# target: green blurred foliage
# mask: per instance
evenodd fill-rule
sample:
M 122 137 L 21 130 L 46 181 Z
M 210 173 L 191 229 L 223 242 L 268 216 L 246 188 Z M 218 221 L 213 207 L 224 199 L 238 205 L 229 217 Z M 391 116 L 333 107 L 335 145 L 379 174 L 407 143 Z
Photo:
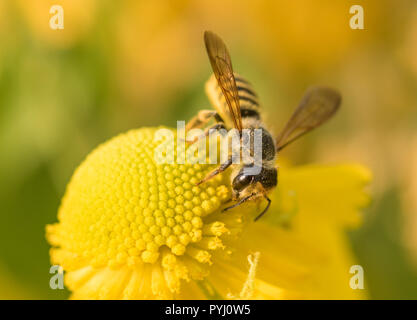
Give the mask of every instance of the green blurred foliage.
M 352 233 L 351 238 L 353 243 L 353 247 L 358 259 L 366 271 L 366 278 L 367 282 L 365 285 L 370 292 L 371 297 L 375 299 L 417 299 L 417 293 L 416 289 L 417 279 L 417 275 L 414 267 L 410 265 L 407 254 L 402 244 L 401 233 L 404 221 L 400 221 L 402 217 L 398 214 L 401 210 L 398 188 L 394 186 L 389 190 L 367 211 L 367 218 L 362 228 Z
M 350 232 L 352 247 L 364 269 L 371 298 L 417 298 L 417 267 L 413 265 L 407 239 L 404 235 L 405 226 L 412 225 L 415 207 L 404 196 L 414 164 L 407 160 L 414 146 L 409 144 L 417 135 L 417 65 L 414 60 L 417 53 L 417 7 L 414 1 L 362 1 L 365 11 L 365 30 L 351 30 L 348 26 L 349 8 L 355 1 L 306 0 L 294 2 L 284 1 L 178 1 L 174 2 L 69 0 L 56 1 L 40 0 L 33 4 L 23 0 L 0 0 L 0 146 L 2 154 L 0 167 L 0 298 L 66 298 L 69 292 L 49 289 L 49 248 L 45 239 L 45 225 L 54 222 L 61 197 L 74 169 L 95 146 L 118 133 L 136 127 L 162 125 L 175 126 L 176 120 L 186 120 L 208 104 L 203 88 L 210 71 L 202 41 L 202 33 L 206 28 L 218 32 L 230 46 L 235 69 L 253 82 L 264 104 L 268 122 L 275 132 L 282 127 L 308 85 L 323 83 L 339 88 L 344 96 L 343 108 L 336 119 L 283 154 L 293 163 L 359 161 L 370 167 L 375 177 L 371 192 L 375 202 L 365 213 L 365 222 L 362 229 Z M 49 30 L 49 9 L 52 4 L 62 4 L 65 11 L 65 30 Z M 2 273 L 8 277 L 7 285 L 1 281 Z

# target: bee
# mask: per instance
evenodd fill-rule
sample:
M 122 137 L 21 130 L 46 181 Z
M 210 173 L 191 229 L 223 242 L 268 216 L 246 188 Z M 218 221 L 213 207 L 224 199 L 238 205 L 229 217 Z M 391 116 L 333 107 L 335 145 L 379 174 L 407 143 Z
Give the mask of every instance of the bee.
M 198 184 L 203 183 L 221 173 L 230 167 L 234 167 L 231 177 L 232 199 L 236 203 L 222 210 L 226 211 L 236 207 L 248 201 L 263 198 L 268 202 L 264 210 L 256 216 L 255 221 L 264 215 L 270 207 L 271 201 L 267 194 L 278 185 L 278 171 L 276 165 L 277 154 L 288 145 L 300 137 L 323 124 L 333 116 L 339 108 L 341 101 L 341 96 L 338 91 L 327 87 L 319 86 L 313 87 L 307 90 L 291 117 L 280 134 L 275 139 L 270 133 L 263 122 L 261 117 L 258 97 L 250 83 L 238 74 L 233 71 L 231 59 L 227 48 L 221 38 L 211 31 L 205 31 L 204 36 L 205 45 L 211 66 L 213 70 L 213 74 L 207 82 L 205 89 L 214 110 L 202 110 L 187 123 L 186 130 L 203 127 L 213 118 L 217 124 L 205 129 L 205 135 L 208 135 L 210 129 L 237 129 L 240 134 L 244 128 L 251 132 L 257 129 L 261 129 L 262 145 L 262 162 L 257 175 L 249 174 L 247 169 L 256 165 L 255 163 L 243 164 L 234 164 L 231 156 L 208 174 Z M 254 152 L 252 143 L 250 153 Z

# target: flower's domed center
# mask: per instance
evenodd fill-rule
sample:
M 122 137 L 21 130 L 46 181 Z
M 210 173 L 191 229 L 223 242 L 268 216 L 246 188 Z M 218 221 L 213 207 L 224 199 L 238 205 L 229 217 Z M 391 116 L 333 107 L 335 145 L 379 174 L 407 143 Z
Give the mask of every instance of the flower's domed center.
M 178 291 L 180 279 L 200 279 L 205 276 L 216 252 L 228 253 L 224 244 L 242 228 L 242 215 L 235 211 L 221 214 L 220 209 L 230 197 L 229 177 L 220 175 L 201 185 L 195 186 L 213 167 L 212 165 L 186 164 L 156 164 L 154 150 L 161 143 L 153 141 L 156 129 L 138 129 L 121 135 L 100 146 L 88 156 L 76 171 L 68 187 L 59 211 L 59 223 L 48 227 L 48 239 L 55 246 L 53 259 L 67 270 L 76 270 L 88 265 L 98 269 L 107 267 L 113 270 L 124 267 L 135 269 L 153 265 L 157 267 L 149 271 L 155 278 L 155 270 L 159 270 L 162 286 L 168 288 L 170 292 Z M 163 289 L 155 289 L 158 293 Z

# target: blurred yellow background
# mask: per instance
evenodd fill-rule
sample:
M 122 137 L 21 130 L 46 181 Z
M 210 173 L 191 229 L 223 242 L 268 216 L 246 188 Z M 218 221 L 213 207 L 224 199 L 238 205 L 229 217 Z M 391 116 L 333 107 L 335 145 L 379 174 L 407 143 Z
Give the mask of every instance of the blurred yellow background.
M 328 163 L 359 162 L 368 166 L 375 173 L 372 187 L 373 203 L 366 213 L 364 227 L 350 234 L 352 247 L 365 271 L 366 286 L 371 298 L 417 298 L 417 2 L 410 0 L 395 1 L 391 0 L 342 1 L 322 0 L 157 1 L 59 0 L 0 0 L 0 143 L 2 154 L 0 163 L 0 298 L 66 299 L 68 291 L 49 289 L 49 249 L 44 236 L 45 225 L 55 221 L 59 203 L 73 170 L 94 147 L 118 133 L 141 126 L 176 125 L 176 120 L 187 120 L 200 109 L 209 105 L 203 87 L 211 72 L 202 39 L 204 30 L 216 31 L 225 41 L 230 50 L 235 70 L 250 80 L 258 90 L 266 115 L 267 122 L 275 132 L 280 131 L 308 85 L 325 84 L 340 89 L 343 97 L 342 109 L 334 120 L 285 151 L 283 156 L 295 164 L 314 162 Z M 351 30 L 349 7 L 360 3 L 364 9 L 365 30 Z M 56 3 L 64 8 L 64 30 L 51 30 L 49 8 Z

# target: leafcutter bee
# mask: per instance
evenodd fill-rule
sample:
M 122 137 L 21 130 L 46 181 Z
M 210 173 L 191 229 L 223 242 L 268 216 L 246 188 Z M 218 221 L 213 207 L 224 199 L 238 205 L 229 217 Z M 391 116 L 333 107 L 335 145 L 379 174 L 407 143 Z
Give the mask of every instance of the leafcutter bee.
M 206 92 L 215 110 L 202 110 L 187 123 L 186 130 L 205 126 L 210 119 L 214 119 L 217 123 L 204 131 L 207 136 L 210 129 L 237 129 L 240 134 L 244 128 L 250 131 L 261 130 L 261 144 L 262 160 L 260 164 L 250 163 L 235 165 L 231 156 L 206 176 L 199 184 L 203 183 L 230 167 L 234 167 L 231 177 L 234 204 L 224 209 L 224 211 L 234 208 L 247 201 L 262 198 L 266 199 L 268 203 L 264 210 L 257 215 L 255 221 L 259 219 L 268 209 L 271 203 L 268 193 L 278 184 L 278 174 L 276 164 L 276 156 L 281 150 L 300 137 L 321 125 L 333 116 L 340 106 L 341 96 L 338 91 L 328 87 L 316 86 L 307 90 L 298 106 L 282 131 L 276 138 L 272 137 L 262 120 L 260 113 L 259 103 L 257 95 L 249 82 L 233 71 L 230 55 L 226 46 L 219 36 L 207 30 L 204 34 L 204 40 L 209 59 L 214 73 L 206 84 Z M 256 175 L 248 174 L 248 167 L 253 169 L 255 165 L 259 166 Z M 252 148 L 250 152 L 255 152 Z

